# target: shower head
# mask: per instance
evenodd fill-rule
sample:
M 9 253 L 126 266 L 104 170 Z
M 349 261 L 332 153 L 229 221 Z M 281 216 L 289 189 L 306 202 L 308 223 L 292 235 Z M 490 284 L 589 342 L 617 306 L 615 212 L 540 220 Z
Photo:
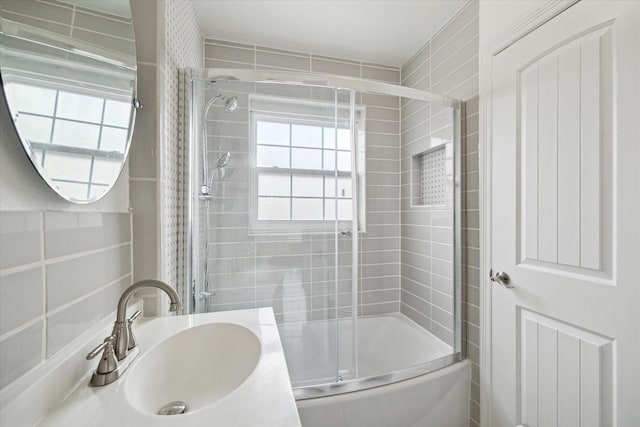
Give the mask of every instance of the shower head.
M 216 176 L 220 177 L 220 174 L 225 171 L 223 170 L 229 163 L 231 159 L 231 153 L 226 152 L 219 158 L 216 164 L 214 169 L 211 173 L 207 182 L 208 186 L 207 188 L 211 188 L 214 180 Z
M 224 109 L 226 113 L 232 112 L 237 108 L 238 104 L 238 96 L 234 96 L 230 98 L 226 98 L 225 106 Z M 223 99 L 225 99 L 224 96 Z
M 229 113 L 234 111 L 238 105 L 238 97 L 234 96 L 229 98 L 222 94 L 218 94 L 210 99 L 205 106 L 203 110 L 203 121 L 205 120 L 211 107 L 219 100 L 224 102 L 224 109 L 225 113 Z
M 238 107 L 238 97 L 234 96 L 229 98 L 219 93 L 208 101 L 204 108 L 201 119 L 202 139 L 202 176 L 203 184 L 199 194 L 207 200 L 211 200 L 207 197 L 213 197 L 210 190 L 214 179 L 225 168 L 231 159 L 231 154 L 227 152 L 219 158 L 213 171 L 210 171 L 207 158 L 207 131 L 206 118 L 211 107 L 219 100 L 224 102 L 224 109 L 225 113 L 233 112 Z
M 216 169 L 220 169 L 226 167 L 229 163 L 231 159 L 231 153 L 227 152 L 222 155 L 218 160 L 216 164 Z
M 238 104 L 238 97 L 236 96 L 231 97 L 227 97 L 222 94 L 218 94 L 212 98 L 206 105 L 204 109 L 203 117 L 206 117 L 210 108 L 219 100 L 224 102 L 224 110 L 226 113 L 233 112 L 237 108 Z

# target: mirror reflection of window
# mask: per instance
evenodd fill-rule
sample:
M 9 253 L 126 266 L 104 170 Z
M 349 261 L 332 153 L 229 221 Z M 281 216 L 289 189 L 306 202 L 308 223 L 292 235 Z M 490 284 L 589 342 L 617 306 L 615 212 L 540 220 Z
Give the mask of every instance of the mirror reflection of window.
M 33 84 L 10 82 L 4 86 L 8 97 L 15 100 L 14 119 L 17 128 L 21 135 L 28 140 L 38 159 L 39 164 L 53 183 L 66 193 L 77 199 L 93 198 L 105 192 L 118 175 L 127 149 L 131 106 L 130 102 L 97 95 L 88 95 L 66 90 L 47 87 L 46 83 Z

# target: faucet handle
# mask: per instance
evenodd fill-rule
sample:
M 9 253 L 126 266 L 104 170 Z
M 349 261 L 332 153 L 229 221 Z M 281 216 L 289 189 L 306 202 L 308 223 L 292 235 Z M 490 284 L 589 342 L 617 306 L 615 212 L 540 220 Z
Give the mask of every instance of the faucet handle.
M 138 318 L 141 314 L 141 310 L 137 310 L 126 322 L 128 339 L 127 340 L 127 349 L 128 351 L 132 349 L 137 346 L 137 342 L 133 333 L 132 326 L 134 320 Z
M 131 322 L 132 322 L 139 317 L 142 313 L 140 310 L 138 310 L 126 321 Z
M 90 360 L 94 358 L 110 344 L 113 345 L 114 340 L 115 342 L 116 336 L 112 335 L 104 339 L 103 343 L 102 343 L 95 348 L 89 353 L 87 355 L 85 359 Z
M 103 350 L 101 359 L 96 370 L 96 374 L 107 374 L 116 370 L 118 366 L 118 362 L 115 356 L 114 347 L 115 335 L 112 335 L 104 339 L 104 342 L 98 346 L 87 355 L 87 360 L 95 358 Z

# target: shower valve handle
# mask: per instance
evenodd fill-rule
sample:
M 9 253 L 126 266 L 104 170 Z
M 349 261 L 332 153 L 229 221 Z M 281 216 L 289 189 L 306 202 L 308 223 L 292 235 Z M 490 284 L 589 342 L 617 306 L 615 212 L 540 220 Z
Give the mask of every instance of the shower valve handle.
M 200 291 L 199 294 L 199 299 L 202 300 L 203 300 L 217 296 L 216 295 L 216 293 L 212 293 L 204 291 Z

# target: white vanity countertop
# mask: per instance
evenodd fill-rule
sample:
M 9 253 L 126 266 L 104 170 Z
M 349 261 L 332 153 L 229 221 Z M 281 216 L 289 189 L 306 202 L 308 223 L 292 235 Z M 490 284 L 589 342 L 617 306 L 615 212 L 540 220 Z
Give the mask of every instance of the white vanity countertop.
M 262 426 L 295 427 L 301 426 L 274 315 L 270 308 L 253 309 L 182 316 L 142 319 L 134 324 L 134 332 L 139 344 L 140 354 L 121 378 L 111 384 L 101 387 L 89 387 L 90 374 L 86 376 L 83 380 L 58 407 L 53 410 L 39 423 L 38 427 L 60 427 L 64 426 L 103 427 L 151 427 L 174 426 L 184 427 L 199 426 Z M 179 415 L 161 416 L 141 412 L 130 403 L 125 392 L 128 376 L 139 362 L 145 363 L 144 354 L 161 342 L 181 331 L 211 323 L 231 323 L 245 327 L 257 336 L 261 345 L 261 352 L 255 369 L 244 382 L 229 394 L 209 405 L 196 411 Z

